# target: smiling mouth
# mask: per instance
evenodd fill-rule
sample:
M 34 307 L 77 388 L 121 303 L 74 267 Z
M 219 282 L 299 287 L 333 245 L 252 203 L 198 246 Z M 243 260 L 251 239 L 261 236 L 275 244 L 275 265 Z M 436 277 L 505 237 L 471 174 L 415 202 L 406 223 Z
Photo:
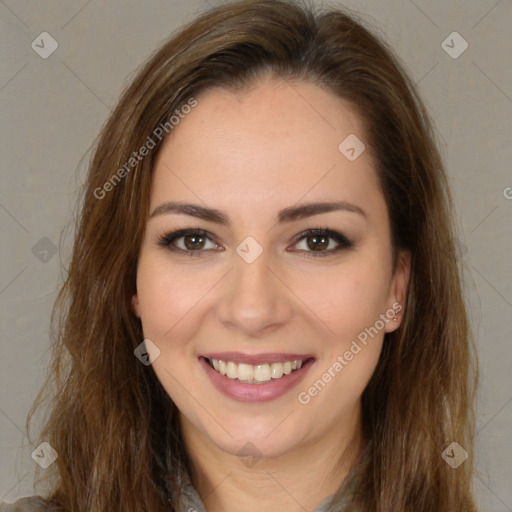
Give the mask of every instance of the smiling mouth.
M 280 379 L 300 370 L 306 362 L 312 359 L 287 361 L 252 365 L 253 364 L 238 363 L 210 358 L 204 358 L 212 369 L 230 379 L 239 381 L 248 384 L 264 384 L 274 380 Z

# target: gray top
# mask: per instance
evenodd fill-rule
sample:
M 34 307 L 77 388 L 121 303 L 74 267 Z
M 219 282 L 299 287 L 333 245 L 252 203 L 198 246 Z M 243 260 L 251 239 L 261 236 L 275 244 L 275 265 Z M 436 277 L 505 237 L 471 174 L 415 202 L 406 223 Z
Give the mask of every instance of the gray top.
M 39 496 L 20 498 L 14 503 L 10 504 L 4 502 L 0 503 L 0 512 L 48 512 L 52 510 L 47 505 L 46 500 Z M 184 483 L 183 488 L 183 501 L 180 508 L 182 512 L 188 512 L 193 509 L 196 512 L 207 512 L 195 488 L 189 483 Z M 331 495 L 326 498 L 313 512 L 328 512 L 328 506 L 330 501 L 333 496 Z M 350 493 L 348 488 L 346 495 L 341 507 L 335 512 L 343 512 L 350 498 Z

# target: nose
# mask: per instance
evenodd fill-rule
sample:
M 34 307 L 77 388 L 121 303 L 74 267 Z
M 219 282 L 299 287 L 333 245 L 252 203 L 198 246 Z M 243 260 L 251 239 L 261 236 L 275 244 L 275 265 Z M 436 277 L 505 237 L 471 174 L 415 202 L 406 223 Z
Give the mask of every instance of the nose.
M 246 338 L 261 338 L 287 324 L 294 314 L 293 295 L 284 283 L 285 281 L 272 266 L 264 251 L 252 264 L 247 262 L 237 254 L 233 255 L 233 269 L 220 284 L 218 300 L 216 306 L 216 319 L 227 328 L 239 330 Z

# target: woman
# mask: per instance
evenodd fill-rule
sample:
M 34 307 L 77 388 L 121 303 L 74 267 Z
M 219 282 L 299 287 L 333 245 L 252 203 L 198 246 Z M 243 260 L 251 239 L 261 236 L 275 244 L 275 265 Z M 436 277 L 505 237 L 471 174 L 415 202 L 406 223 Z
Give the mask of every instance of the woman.
M 234 511 L 275 510 L 434 512 L 476 511 L 471 489 L 473 402 L 476 374 L 454 248 L 450 193 L 429 118 L 409 78 L 390 50 L 353 17 L 339 11 L 317 12 L 293 2 L 257 0 L 225 4 L 199 17 L 156 52 L 127 89 L 102 132 L 87 179 L 69 274 L 57 304 L 58 333 L 48 391 L 53 385 L 52 412 L 41 436 L 59 455 L 44 474 L 53 488 L 47 497 L 18 501 L 16 510 L 118 511 Z

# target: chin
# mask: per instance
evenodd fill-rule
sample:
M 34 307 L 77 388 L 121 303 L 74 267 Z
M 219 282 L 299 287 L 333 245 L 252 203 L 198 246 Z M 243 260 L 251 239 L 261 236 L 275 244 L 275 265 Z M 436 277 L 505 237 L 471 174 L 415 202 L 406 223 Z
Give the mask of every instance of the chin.
M 225 422 L 222 429 L 220 426 L 215 432 L 210 432 L 210 426 L 205 434 L 210 440 L 214 444 L 221 450 L 232 455 L 240 457 L 252 456 L 256 458 L 264 457 L 269 458 L 278 457 L 291 451 L 299 444 L 298 433 L 292 432 L 281 423 L 286 416 L 284 414 L 283 417 L 278 419 L 272 417 L 272 421 L 257 422 L 248 419 L 238 422 Z
M 219 449 L 229 454 L 240 458 L 244 462 L 246 458 L 256 460 L 262 458 L 275 458 L 286 454 L 292 451 L 297 443 L 295 443 L 287 436 L 276 436 L 271 439 L 262 437 L 246 435 L 239 438 L 233 438 L 213 439 L 210 441 L 214 442 Z

